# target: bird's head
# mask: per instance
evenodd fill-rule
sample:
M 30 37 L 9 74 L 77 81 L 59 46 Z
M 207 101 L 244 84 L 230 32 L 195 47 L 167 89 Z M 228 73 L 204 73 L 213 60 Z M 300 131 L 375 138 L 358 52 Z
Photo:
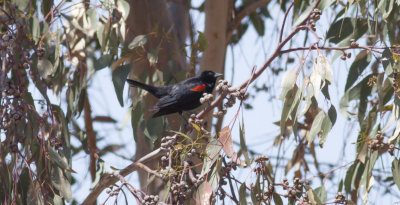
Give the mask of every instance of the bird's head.
M 203 71 L 200 76 L 203 81 L 207 83 L 215 83 L 217 78 L 223 75 L 223 74 L 212 72 L 214 71 L 205 70 L 207 71 Z

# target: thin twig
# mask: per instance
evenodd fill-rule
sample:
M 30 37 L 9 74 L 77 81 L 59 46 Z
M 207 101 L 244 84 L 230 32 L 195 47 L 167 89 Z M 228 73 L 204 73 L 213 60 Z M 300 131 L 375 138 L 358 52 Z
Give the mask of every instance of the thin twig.
M 289 12 L 293 6 L 295 1 L 293 0 L 289 7 L 288 8 L 285 13 L 283 22 L 281 28 L 280 32 L 279 43 L 283 41 L 282 40 L 284 28 L 288 14 Z

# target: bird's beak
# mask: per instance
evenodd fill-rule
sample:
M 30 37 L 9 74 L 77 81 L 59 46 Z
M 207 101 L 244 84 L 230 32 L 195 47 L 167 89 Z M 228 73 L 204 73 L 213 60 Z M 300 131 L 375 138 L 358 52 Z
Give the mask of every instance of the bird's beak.
M 215 73 L 214 76 L 216 78 L 223 76 L 223 74 L 217 73 Z

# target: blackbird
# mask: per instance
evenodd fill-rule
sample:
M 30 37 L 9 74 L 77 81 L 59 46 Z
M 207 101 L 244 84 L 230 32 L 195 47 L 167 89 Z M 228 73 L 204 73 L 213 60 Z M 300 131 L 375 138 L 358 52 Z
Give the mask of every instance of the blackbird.
M 212 93 L 215 86 L 216 81 L 218 77 L 223 75 L 212 71 L 203 71 L 199 76 L 193 77 L 172 85 L 160 86 L 154 86 L 145 84 L 131 79 L 127 79 L 127 82 L 132 86 L 137 87 L 143 89 L 147 91 L 159 99 L 159 100 L 154 107 L 154 111 L 158 111 L 152 116 L 153 118 L 157 117 L 178 112 L 180 115 L 184 111 L 188 111 L 196 108 L 201 105 L 200 100 L 204 93 Z

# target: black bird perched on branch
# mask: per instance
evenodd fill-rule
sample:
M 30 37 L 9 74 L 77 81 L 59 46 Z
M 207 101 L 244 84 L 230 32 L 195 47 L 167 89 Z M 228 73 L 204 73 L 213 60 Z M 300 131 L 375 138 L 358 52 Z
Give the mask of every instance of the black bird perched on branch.
M 195 109 L 201 105 L 200 100 L 204 93 L 212 93 L 215 86 L 216 81 L 218 77 L 223 75 L 212 71 L 203 71 L 199 76 L 193 77 L 172 85 L 162 86 L 158 86 L 158 87 L 145 84 L 131 79 L 127 79 L 127 81 L 131 86 L 138 87 L 147 91 L 159 99 L 159 100 L 154 107 L 154 110 L 157 111 L 152 117 L 157 117 L 178 112 L 180 115 L 184 111 Z

